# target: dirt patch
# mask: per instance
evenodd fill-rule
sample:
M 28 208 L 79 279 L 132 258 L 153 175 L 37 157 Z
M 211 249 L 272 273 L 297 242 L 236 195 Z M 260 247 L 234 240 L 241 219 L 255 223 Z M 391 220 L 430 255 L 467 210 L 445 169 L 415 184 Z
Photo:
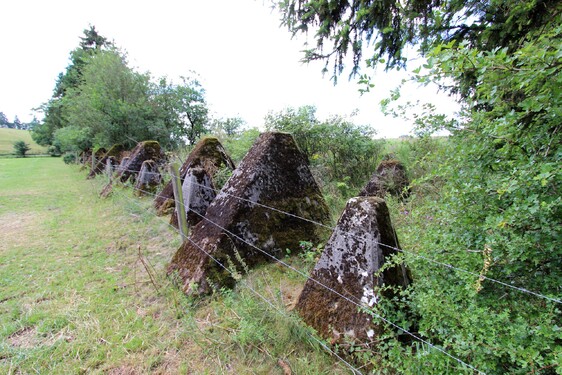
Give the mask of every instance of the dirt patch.
M 64 341 L 69 342 L 73 341 L 75 337 L 69 328 L 66 327 L 59 331 L 48 335 L 42 335 L 37 333 L 36 327 L 30 326 L 19 330 L 11 334 L 6 341 L 11 346 L 22 349 L 29 349 L 42 346 L 51 346 L 60 341 Z
M 35 327 L 26 327 L 14 333 L 7 338 L 7 342 L 12 346 L 20 348 L 28 349 L 37 346 L 36 329 Z
M 38 217 L 36 213 L 8 213 L 0 216 L 0 251 L 4 251 L 18 245 L 29 244 L 30 239 L 34 237 L 28 235 L 34 230 L 35 224 L 37 221 Z
M 107 375 L 133 375 L 140 374 L 134 368 L 128 365 L 124 365 L 117 368 L 110 369 L 107 373 L 109 374 Z

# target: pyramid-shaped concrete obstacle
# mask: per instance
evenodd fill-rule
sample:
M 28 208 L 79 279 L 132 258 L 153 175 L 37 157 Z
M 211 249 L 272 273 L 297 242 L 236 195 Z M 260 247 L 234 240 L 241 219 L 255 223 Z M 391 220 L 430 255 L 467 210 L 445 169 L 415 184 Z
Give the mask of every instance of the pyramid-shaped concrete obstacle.
M 135 195 L 139 196 L 150 195 L 154 193 L 161 182 L 162 178 L 160 172 L 156 163 L 152 160 L 145 160 L 142 164 L 139 174 L 134 186 L 135 190 Z
M 108 158 L 113 157 L 118 163 L 121 160 L 122 154 L 125 150 L 124 146 L 120 144 L 116 144 L 111 147 L 102 157 L 96 160 L 96 164 L 91 170 L 87 178 L 94 178 L 97 174 L 101 174 L 105 171 Z
M 358 344 L 370 343 L 380 332 L 382 325 L 358 307 L 370 308 L 384 297 L 375 289 L 384 285 L 391 285 L 405 288 L 411 281 L 406 268 L 402 265 L 392 266 L 379 272 L 386 260 L 398 251 L 392 248 L 398 248 L 396 236 L 391 224 L 388 210 L 385 201 L 376 197 L 360 197 L 350 199 L 333 233 L 303 290 L 296 305 L 296 309 L 305 322 L 317 330 L 320 335 L 331 342 L 341 344 L 351 342 Z
M 180 169 L 180 176 L 182 184 L 189 168 L 204 168 L 209 176 L 214 177 L 217 171 L 223 167 L 227 167 L 231 170 L 235 170 L 235 165 L 226 152 L 224 148 L 217 138 L 211 137 L 207 137 L 199 141 L 187 158 Z M 154 206 L 160 216 L 172 212 L 175 206 L 171 180 L 156 197 L 154 202 Z
M 189 238 L 176 253 L 168 269 L 169 274 L 177 272 L 186 293 L 208 293 L 211 289 L 210 282 L 220 287 L 232 285 L 234 281 L 231 274 L 215 262 L 218 261 L 226 267 L 233 263 L 239 272 L 243 267 L 252 267 L 259 263 L 275 260 L 266 254 L 279 258 L 284 256 L 286 249 L 297 250 L 299 241 L 317 241 L 323 229 L 314 223 L 300 219 L 294 216 L 302 217 L 317 222 L 326 223 L 329 219 L 329 212 L 321 193 L 307 165 L 307 160 L 297 147 L 291 135 L 283 133 L 264 133 L 259 137 L 234 173 L 208 208 L 204 219 L 194 227 Z M 287 212 L 291 215 L 270 209 L 264 206 Z M 237 259 L 243 259 L 243 266 Z
M 369 181 L 359 194 L 359 196 L 375 196 L 384 198 L 387 193 L 394 196 L 405 197 L 409 194 L 408 185 L 409 187 L 409 179 L 408 179 L 405 166 L 398 160 L 394 159 L 390 159 L 388 160 L 383 160 L 379 165 Z
M 136 178 L 140 172 L 143 162 L 147 160 L 152 160 L 158 163 L 164 158 L 161 150 L 160 145 L 157 141 L 146 141 L 138 143 L 131 153 L 125 165 L 119 167 L 115 178 L 124 183 L 130 178 L 136 180 Z

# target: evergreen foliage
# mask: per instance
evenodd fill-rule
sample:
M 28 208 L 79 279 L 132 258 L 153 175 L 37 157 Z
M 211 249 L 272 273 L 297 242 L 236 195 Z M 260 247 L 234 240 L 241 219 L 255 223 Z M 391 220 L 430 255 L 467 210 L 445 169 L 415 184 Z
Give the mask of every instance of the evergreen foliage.
M 26 142 L 21 140 L 19 141 L 14 142 L 13 147 L 14 145 L 14 154 L 20 157 L 25 157 L 26 154 L 30 149 L 29 145 L 25 143 Z

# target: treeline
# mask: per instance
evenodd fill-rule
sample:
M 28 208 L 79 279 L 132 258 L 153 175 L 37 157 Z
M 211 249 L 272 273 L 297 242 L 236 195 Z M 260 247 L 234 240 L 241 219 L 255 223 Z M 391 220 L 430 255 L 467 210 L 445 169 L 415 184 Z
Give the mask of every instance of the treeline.
M 49 152 L 55 156 L 67 152 L 74 153 L 102 147 L 108 149 L 115 144 L 120 144 L 131 150 L 138 141 L 155 140 L 167 151 L 178 151 L 193 145 L 204 135 L 211 134 L 218 137 L 229 150 L 235 160 L 240 160 L 260 132 L 256 128 L 248 129 L 242 118 L 212 118 L 205 97 L 205 90 L 195 76 L 185 77 L 177 84 L 164 77 L 155 79 L 148 73 L 140 73 L 129 67 L 126 54 L 98 32 L 92 25 L 84 33 L 77 48 L 70 53 L 70 62 L 64 73 L 59 75 L 51 98 L 41 107 L 45 115 L 44 121 L 33 129 L 32 137 L 40 145 L 49 146 Z M 328 184 L 339 182 L 345 184 L 351 180 L 357 187 L 369 177 L 382 149 L 381 141 L 374 140 L 375 132 L 368 126 L 357 125 L 350 119 L 338 115 L 324 120 L 317 118 L 315 108 L 310 105 L 297 108 L 288 108 L 277 113 L 270 112 L 264 120 L 267 129 L 283 131 L 292 133 L 314 167 L 320 180 Z
M 204 90 L 195 75 L 181 78 L 180 82 L 173 82 L 165 77 L 155 78 L 148 73 L 137 72 L 129 66 L 126 54 L 113 43 L 98 33 L 94 26 L 85 30 L 78 47 L 70 53 L 70 63 L 64 72 L 59 75 L 51 98 L 40 107 L 44 113 L 44 122 L 33 129 L 33 138 L 38 144 L 52 147 L 53 152 L 72 152 L 81 151 L 95 147 L 109 147 L 116 143 L 131 148 L 139 141 L 150 139 L 158 141 L 165 149 L 172 149 L 184 144 L 192 144 L 204 133 L 208 131 L 211 124 Z
M 2 112 L 0 112 L 0 128 L 5 128 L 23 130 L 33 130 L 39 123 L 35 117 L 30 123 L 21 122 L 16 114 L 13 121 L 14 122 L 10 122 L 6 115 Z

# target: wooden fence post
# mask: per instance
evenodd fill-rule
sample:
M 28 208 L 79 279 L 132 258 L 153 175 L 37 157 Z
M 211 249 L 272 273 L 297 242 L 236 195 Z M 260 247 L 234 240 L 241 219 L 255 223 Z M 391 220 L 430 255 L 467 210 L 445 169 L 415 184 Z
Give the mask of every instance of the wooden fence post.
M 108 157 L 106 161 L 105 171 L 107 175 L 108 179 L 108 182 L 111 183 L 113 172 L 113 168 L 112 161 L 110 157 Z
M 181 182 L 178 163 L 175 162 L 170 164 L 169 169 L 170 174 L 172 177 L 172 185 L 174 194 L 175 204 L 177 214 L 178 224 L 182 238 L 182 243 L 187 238 L 188 232 L 186 213 L 185 203 L 184 202 Z

